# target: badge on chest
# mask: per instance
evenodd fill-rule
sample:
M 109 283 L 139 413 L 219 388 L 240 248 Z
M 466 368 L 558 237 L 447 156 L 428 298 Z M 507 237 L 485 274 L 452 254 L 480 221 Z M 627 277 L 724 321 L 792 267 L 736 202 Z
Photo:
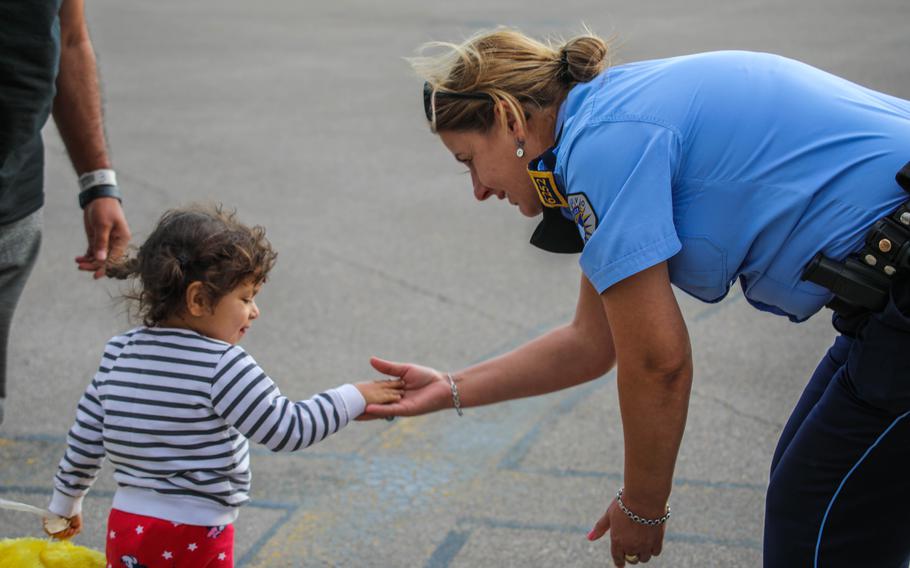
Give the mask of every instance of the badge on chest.
M 596 227 L 596 218 L 586 196 L 582 193 L 566 195 L 554 174 L 556 158 L 554 153 L 552 148 L 528 164 L 528 173 L 544 209 L 543 218 L 531 238 L 531 244 L 549 252 L 566 253 L 578 253 L 582 251 L 585 243 Z M 563 215 L 563 210 L 570 211 L 575 221 Z
M 556 180 L 552 171 L 537 171 L 528 169 L 528 171 L 541 202 L 546 207 L 554 208 L 567 207 L 569 205 L 557 186 Z

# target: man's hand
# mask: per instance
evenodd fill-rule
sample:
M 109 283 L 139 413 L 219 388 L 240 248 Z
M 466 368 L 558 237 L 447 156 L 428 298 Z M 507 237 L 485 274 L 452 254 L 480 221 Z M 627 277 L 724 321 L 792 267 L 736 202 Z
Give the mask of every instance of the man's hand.
M 100 90 L 95 57 L 84 15 L 84 0 L 63 0 L 59 11 L 60 29 L 60 61 L 56 83 L 57 91 L 53 105 L 53 116 L 74 168 L 77 174 L 111 168 L 103 127 Z M 75 258 L 79 269 L 93 273 L 95 280 L 105 275 L 105 262 L 122 254 L 130 238 L 130 232 L 119 201 L 113 198 L 98 198 L 89 203 L 84 210 L 84 222 L 88 243 L 86 254 Z
M 79 270 L 94 272 L 93 277 L 97 279 L 105 276 L 105 263 L 110 259 L 117 259 L 123 254 L 130 239 L 131 235 L 126 219 L 119 201 L 115 198 L 103 197 L 91 201 L 84 209 L 84 224 L 88 245 L 86 253 L 75 258 Z

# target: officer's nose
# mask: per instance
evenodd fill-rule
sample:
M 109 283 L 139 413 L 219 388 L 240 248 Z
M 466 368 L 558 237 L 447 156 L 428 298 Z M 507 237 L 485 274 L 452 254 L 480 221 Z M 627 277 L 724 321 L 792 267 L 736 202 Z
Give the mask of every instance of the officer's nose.
M 480 182 L 476 174 L 472 169 L 471 173 L 471 177 L 474 191 L 475 198 L 479 201 L 484 201 L 493 194 L 493 191 L 488 188 Z

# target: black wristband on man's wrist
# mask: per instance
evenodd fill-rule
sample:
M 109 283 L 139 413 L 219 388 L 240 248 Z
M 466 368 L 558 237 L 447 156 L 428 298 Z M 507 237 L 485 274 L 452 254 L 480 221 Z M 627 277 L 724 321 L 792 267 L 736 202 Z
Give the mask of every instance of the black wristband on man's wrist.
M 80 208 L 84 209 L 89 203 L 98 198 L 107 197 L 115 198 L 122 203 L 122 196 L 117 186 L 115 185 L 97 185 L 84 190 L 79 193 L 78 198 Z

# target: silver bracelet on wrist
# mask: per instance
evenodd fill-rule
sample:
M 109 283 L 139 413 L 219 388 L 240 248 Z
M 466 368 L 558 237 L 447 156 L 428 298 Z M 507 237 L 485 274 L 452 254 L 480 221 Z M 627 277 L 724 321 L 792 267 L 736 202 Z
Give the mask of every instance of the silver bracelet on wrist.
M 461 408 L 460 398 L 456 384 L 453 377 L 451 373 L 446 373 L 446 376 L 451 388 L 452 393 L 453 405 L 458 415 L 459 416 L 463 416 L 463 412 Z
M 668 503 L 666 507 L 666 513 L 661 517 L 657 519 L 646 519 L 634 513 L 626 507 L 621 498 L 623 493 L 624 488 L 620 488 L 617 493 L 616 496 L 617 503 L 621 511 L 634 522 L 647 526 L 658 526 L 664 524 L 671 517 L 671 511 Z

